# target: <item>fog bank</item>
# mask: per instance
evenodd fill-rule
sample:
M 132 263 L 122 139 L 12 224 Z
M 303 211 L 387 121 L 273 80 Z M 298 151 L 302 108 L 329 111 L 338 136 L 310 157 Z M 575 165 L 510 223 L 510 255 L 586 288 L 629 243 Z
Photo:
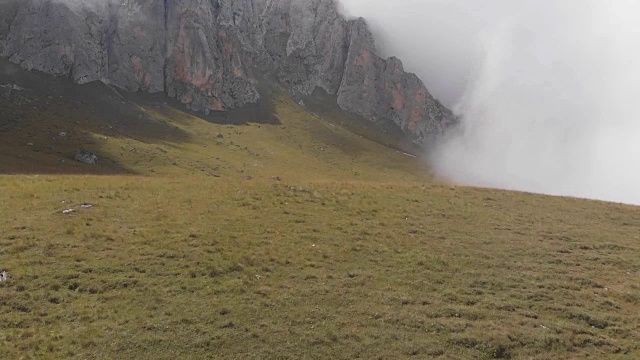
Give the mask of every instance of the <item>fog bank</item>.
M 346 12 L 367 17 L 380 41 L 382 53 L 396 54 L 403 59 L 408 70 L 416 72 L 425 82 L 432 93 L 462 116 L 462 126 L 441 142 L 430 158 L 437 173 L 457 183 L 599 199 L 640 204 L 640 89 L 640 23 L 636 19 L 640 6 L 636 1 L 562 0 L 553 1 L 465 0 L 343 0 Z

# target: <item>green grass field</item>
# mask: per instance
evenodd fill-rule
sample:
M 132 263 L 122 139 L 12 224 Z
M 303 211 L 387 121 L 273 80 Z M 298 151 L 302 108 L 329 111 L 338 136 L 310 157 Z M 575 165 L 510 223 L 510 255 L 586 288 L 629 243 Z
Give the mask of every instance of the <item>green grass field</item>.
M 36 114 L 27 106 L 16 111 L 28 119 L 0 134 L 6 150 L 0 156 L 0 241 L 0 267 L 10 272 L 9 281 L 0 284 L 0 359 L 300 359 L 388 359 L 411 358 L 470 359 L 640 359 L 640 208 L 617 204 L 447 185 L 434 180 L 423 162 L 362 138 L 309 113 L 283 95 L 274 104 L 278 124 L 214 124 L 167 106 L 146 106 L 136 128 L 124 121 L 102 121 L 85 113 Z M 80 147 L 95 151 L 102 158 L 98 166 L 76 164 L 68 155 Z M 51 139 L 62 130 L 70 131 L 63 139 Z

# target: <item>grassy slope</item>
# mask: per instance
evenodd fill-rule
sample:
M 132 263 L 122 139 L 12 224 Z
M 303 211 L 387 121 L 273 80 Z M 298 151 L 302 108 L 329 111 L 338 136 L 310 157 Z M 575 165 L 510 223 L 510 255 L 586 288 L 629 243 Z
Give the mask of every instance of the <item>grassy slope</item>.
M 559 359 L 566 358 L 622 359 L 640 357 L 639 208 L 598 202 L 499 191 L 446 186 L 433 182 L 420 162 L 328 124 L 282 96 L 275 105 L 280 125 L 229 125 L 209 123 L 166 106 L 146 107 L 158 136 L 138 136 L 126 128 L 52 115 L 44 123 L 26 123 L 0 136 L 12 149 L 0 155 L 4 171 L 26 174 L 0 176 L 0 267 L 7 268 L 13 277 L 0 285 L 0 358 L 257 358 L 439 358 L 454 359 L 501 358 Z M 81 145 L 98 151 L 103 159 L 100 169 L 59 160 Z M 76 131 L 54 145 L 46 145 L 51 135 L 71 126 L 73 120 L 81 123 Z M 99 173 L 94 175 L 34 175 L 38 159 L 49 173 Z M 95 206 L 66 216 L 61 210 L 86 202 Z M 24 144 L 30 141 L 43 146 L 45 153 Z

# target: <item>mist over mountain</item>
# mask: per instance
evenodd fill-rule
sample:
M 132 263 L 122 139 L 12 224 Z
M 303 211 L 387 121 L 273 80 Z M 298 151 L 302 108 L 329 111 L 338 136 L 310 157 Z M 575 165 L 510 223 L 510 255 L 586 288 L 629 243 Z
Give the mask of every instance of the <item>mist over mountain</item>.
M 278 86 L 300 100 L 320 89 L 343 110 L 358 116 L 381 130 L 398 129 L 417 145 L 429 145 L 429 160 L 439 175 L 456 183 L 638 203 L 640 195 L 635 186 L 640 180 L 640 132 L 637 89 L 640 84 L 640 50 L 637 42 L 640 26 L 634 17 L 640 6 L 630 0 L 613 2 L 564 0 L 552 2 L 493 0 L 480 2 L 469 0 L 342 0 L 338 5 L 335 0 L 163 1 L 0 0 L 0 54 L 23 68 L 71 78 L 78 83 L 100 81 L 133 92 L 163 92 L 196 112 L 225 111 L 257 103 L 266 96 L 259 90 L 265 82 Z M 459 115 L 460 125 L 447 133 L 456 120 L 447 107 Z
M 407 69 L 420 75 L 436 96 L 440 96 L 462 116 L 462 125 L 458 131 L 449 135 L 430 156 L 433 165 L 440 175 L 459 183 L 635 203 L 640 203 L 640 141 L 640 113 L 636 105 L 640 99 L 637 90 L 640 85 L 640 47 L 637 42 L 640 26 L 636 19 L 640 6 L 634 1 L 582 1 L 566 0 L 550 2 L 528 1 L 416 0 L 382 1 L 342 0 L 347 12 L 361 14 L 369 19 L 376 34 L 383 39 L 384 49 L 408 58 Z

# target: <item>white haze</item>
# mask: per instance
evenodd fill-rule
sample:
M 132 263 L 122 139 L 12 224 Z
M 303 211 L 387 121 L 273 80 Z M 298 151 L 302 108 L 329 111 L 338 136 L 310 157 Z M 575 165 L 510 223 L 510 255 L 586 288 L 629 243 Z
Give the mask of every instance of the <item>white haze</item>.
M 346 12 L 369 18 L 377 37 L 382 39 L 382 52 L 398 54 L 404 61 L 408 70 L 416 72 L 425 82 L 433 94 L 461 114 L 462 124 L 460 130 L 443 141 L 430 155 L 435 170 L 441 175 L 457 183 L 599 199 L 640 204 L 640 41 L 639 1 L 633 0 L 482 0 L 343 0 Z
M 108 6 L 122 0 L 44 0 L 54 3 L 64 4 L 65 5 L 76 13 L 79 11 L 85 11 L 100 12 L 106 10 Z

